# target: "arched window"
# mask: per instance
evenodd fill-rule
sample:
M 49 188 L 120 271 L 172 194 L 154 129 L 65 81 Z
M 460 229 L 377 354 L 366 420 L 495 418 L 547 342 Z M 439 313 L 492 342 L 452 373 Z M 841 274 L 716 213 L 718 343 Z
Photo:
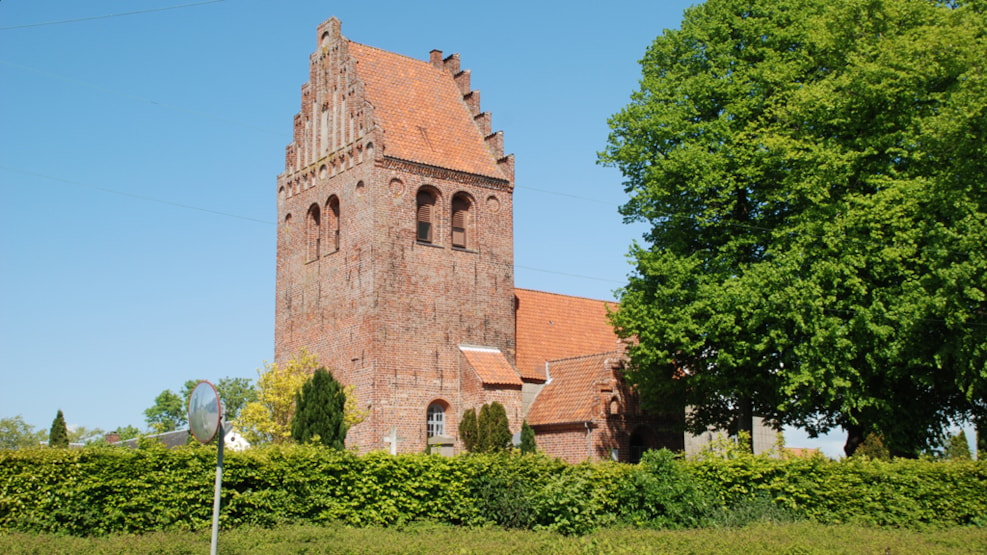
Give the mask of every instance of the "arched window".
M 473 239 L 472 235 L 472 221 L 473 217 L 472 208 L 472 203 L 469 197 L 464 194 L 457 194 L 452 201 L 452 208 L 451 243 L 453 247 L 465 249 L 470 248 Z
M 319 258 L 320 234 L 320 207 L 316 204 L 312 204 L 309 209 L 306 218 L 306 227 L 307 261 L 313 261 Z
M 440 403 L 432 403 L 427 410 L 427 437 L 441 436 L 445 436 L 445 406 Z
M 326 226 L 326 254 L 337 252 L 339 249 L 340 222 L 339 201 L 338 197 L 332 195 L 327 202 L 325 212 Z
M 436 208 L 436 195 L 430 191 L 423 189 L 417 193 L 417 203 L 416 218 L 417 232 L 416 230 L 417 241 L 425 243 L 433 243 L 434 237 L 434 230 L 437 219 Z

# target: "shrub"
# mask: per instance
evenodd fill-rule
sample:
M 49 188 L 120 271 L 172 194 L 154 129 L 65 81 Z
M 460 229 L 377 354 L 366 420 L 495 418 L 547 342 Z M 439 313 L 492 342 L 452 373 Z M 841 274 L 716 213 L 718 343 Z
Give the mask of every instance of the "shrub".
M 820 522 L 924 528 L 948 525 L 983 525 L 987 507 L 987 462 L 849 459 L 837 462 L 821 458 L 781 460 L 752 456 L 684 462 L 666 451 L 647 453 L 639 465 L 608 462 L 572 465 L 540 455 L 480 454 L 448 458 L 420 454 L 393 456 L 378 451 L 363 456 L 314 445 L 264 447 L 226 455 L 222 494 L 221 526 L 232 527 L 334 522 L 352 526 L 389 526 L 428 522 L 550 530 L 572 535 L 615 524 L 654 528 L 678 528 L 711 525 L 733 526 L 755 521 L 780 521 L 797 518 Z M 88 535 L 206 529 L 210 528 L 216 454 L 215 446 L 188 446 L 172 450 L 155 445 L 139 450 L 97 445 L 77 450 L 43 449 L 0 451 L 0 530 Z

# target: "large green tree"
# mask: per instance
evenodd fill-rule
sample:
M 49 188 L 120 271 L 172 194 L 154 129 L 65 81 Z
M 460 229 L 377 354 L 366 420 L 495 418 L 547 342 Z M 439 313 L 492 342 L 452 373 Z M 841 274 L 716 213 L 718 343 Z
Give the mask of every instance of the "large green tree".
M 188 395 L 182 396 L 170 390 L 163 390 L 155 399 L 153 405 L 144 411 L 146 421 L 153 433 L 161 433 L 175 431 L 187 425 L 188 408 L 187 403 Z
M 295 412 L 291 422 L 291 438 L 298 443 L 314 441 L 338 450 L 343 450 L 347 428 L 345 421 L 346 396 L 340 383 L 324 368 L 320 367 L 314 373 L 302 386 L 295 399 Z
M 187 380 L 178 394 L 171 390 L 162 391 L 155 399 L 153 405 L 144 411 L 146 421 L 152 432 L 158 433 L 174 431 L 187 426 L 188 406 L 188 401 L 194 388 L 198 384 L 198 380 Z M 240 412 L 247 403 L 256 401 L 257 393 L 250 379 L 225 377 L 219 380 L 214 385 L 222 403 L 224 420 L 232 421 L 238 418 Z
M 250 379 L 241 377 L 235 378 L 227 377 L 219 380 L 215 386 L 221 400 L 224 411 L 224 418 L 230 421 L 237 419 L 240 412 L 246 404 L 257 400 L 257 393 Z
M 0 418 L 0 449 L 14 449 L 34 447 L 39 446 L 47 434 L 35 429 L 24 421 L 21 415 L 13 417 Z
M 680 30 L 667 30 L 653 42 L 642 61 L 643 78 L 629 105 L 610 119 L 612 133 L 599 161 L 622 170 L 630 200 L 620 209 L 627 220 L 651 224 L 643 242 L 630 249 L 636 268 L 619 295 L 620 307 L 612 319 L 621 337 L 632 338 L 630 375 L 653 410 L 688 410 L 686 426 L 696 432 L 711 425 L 736 429 L 749 428 L 751 414 L 765 415 L 772 423 L 798 425 L 814 436 L 840 427 L 847 431 L 846 453 L 851 454 L 869 432 L 880 434 L 893 454 L 912 456 L 935 441 L 949 423 L 987 413 L 987 121 L 987 20 L 984 0 L 943 3 L 926 0 L 710 0 L 687 11 Z

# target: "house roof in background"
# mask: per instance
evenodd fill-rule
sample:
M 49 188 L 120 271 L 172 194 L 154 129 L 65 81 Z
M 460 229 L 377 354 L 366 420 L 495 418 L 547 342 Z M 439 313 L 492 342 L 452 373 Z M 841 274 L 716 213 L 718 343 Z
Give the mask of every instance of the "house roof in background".
M 607 317 L 607 310 L 615 308 L 617 303 L 523 289 L 515 289 L 516 303 L 516 366 L 524 379 L 545 380 L 545 363 L 549 361 L 612 351 L 619 347 L 619 340 Z
M 549 362 L 550 381 L 542 388 L 525 418 L 531 426 L 541 425 L 592 421 L 603 416 L 601 400 L 613 396 L 617 385 L 614 373 L 614 364 L 622 359 L 623 354 L 620 350 Z

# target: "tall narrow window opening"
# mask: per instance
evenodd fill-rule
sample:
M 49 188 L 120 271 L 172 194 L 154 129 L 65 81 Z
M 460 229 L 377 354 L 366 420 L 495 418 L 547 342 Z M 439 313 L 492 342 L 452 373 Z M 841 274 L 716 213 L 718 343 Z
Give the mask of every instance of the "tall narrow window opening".
M 333 196 L 327 201 L 325 218 L 326 220 L 326 254 L 337 252 L 340 247 L 340 218 L 339 199 L 335 196 Z
M 466 249 L 471 247 L 470 242 L 472 241 L 471 232 L 472 203 L 466 195 L 460 194 L 454 197 L 452 203 L 452 209 L 451 242 L 453 247 Z
M 435 195 L 429 191 L 425 190 L 420 190 L 417 195 L 417 213 L 416 217 L 417 229 L 417 241 L 425 243 L 431 243 L 433 242 L 436 219 L 437 214 L 435 213 L 436 199 Z
M 306 219 L 306 236 L 308 261 L 313 261 L 319 258 L 320 236 L 320 210 L 318 204 L 312 204 L 308 211 Z

